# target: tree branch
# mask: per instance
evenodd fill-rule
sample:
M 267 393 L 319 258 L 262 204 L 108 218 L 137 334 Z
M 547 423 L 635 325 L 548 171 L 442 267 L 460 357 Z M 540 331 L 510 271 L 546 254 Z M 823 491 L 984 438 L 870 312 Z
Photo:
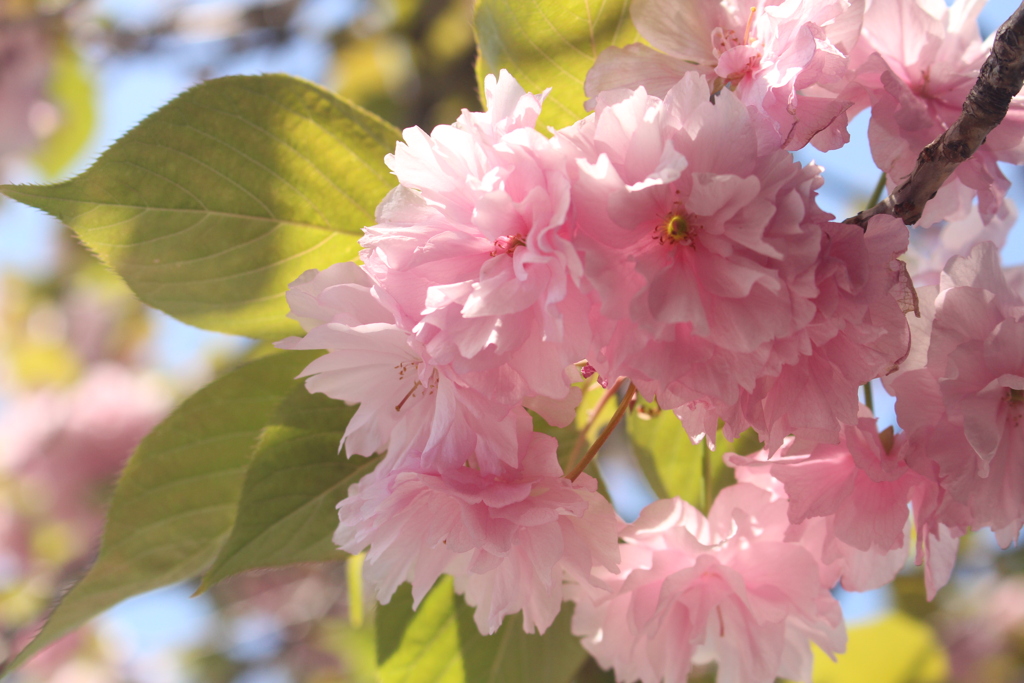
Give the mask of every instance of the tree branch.
M 911 225 L 920 219 L 926 203 L 933 197 L 946 179 L 984 143 L 986 137 L 1005 117 L 1011 100 L 1021 89 L 1024 79 L 1024 2 L 996 32 L 991 53 L 981 68 L 978 79 L 964 103 L 961 114 L 955 123 L 920 152 L 913 172 L 890 195 L 874 206 L 845 221 L 865 228 L 869 217 L 880 214 L 887 214 L 902 219 L 906 225 Z

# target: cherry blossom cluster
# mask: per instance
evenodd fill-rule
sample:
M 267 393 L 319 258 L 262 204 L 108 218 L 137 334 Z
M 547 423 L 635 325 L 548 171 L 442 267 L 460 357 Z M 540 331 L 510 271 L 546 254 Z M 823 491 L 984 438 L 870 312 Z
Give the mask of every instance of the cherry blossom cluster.
M 734 1 L 633 0 L 632 18 L 647 43 L 602 52 L 587 80 L 589 116 L 561 130 L 537 131 L 544 94 L 527 94 L 506 71 L 486 79 L 487 112 L 464 112 L 454 125 L 408 130 L 387 162 L 398 180 L 363 236 L 361 261 L 305 273 L 289 290 L 288 303 L 307 334 L 279 342 L 280 348 L 327 350 L 304 370 L 308 389 L 359 406 L 341 442 L 348 456 L 384 456 L 339 505 L 338 547 L 366 555 L 365 576 L 383 603 L 407 580 L 418 603 L 442 573 L 452 575 L 484 634 L 496 631 L 505 616 L 522 612 L 525 630 L 545 632 L 567 599 L 575 602 L 574 630 L 588 650 L 621 681 L 682 682 L 695 664 L 717 662 L 720 683 L 810 679 L 811 642 L 830 654 L 843 652 L 846 634 L 833 586 L 864 590 L 884 585 L 912 557 L 925 567 L 930 596 L 951 576 L 960 535 L 990 526 L 1004 545 L 1016 540 L 1024 521 L 1024 303 L 1002 273 L 997 252 L 1015 215 L 998 162 L 1024 159 L 1024 103 L 1015 101 L 1005 122 L 939 192 L 912 233 L 894 217 L 875 215 L 865 228 L 837 222 L 815 204 L 823 169 L 795 162 L 791 152 L 809 143 L 825 151 L 845 145 L 849 118 L 869 107 L 871 152 L 891 187 L 911 170 L 918 151 L 954 120 L 988 50 L 975 25 L 981 3 L 934 0 L 788 0 L 748 6 Z M 676 415 L 693 440 L 754 430 L 766 448 L 752 457 L 725 456 L 740 482 L 721 491 L 706 514 L 680 499 L 659 500 L 627 526 L 579 463 L 559 462 L 556 440 L 534 425 L 568 426 L 594 373 L 598 382 L 629 386 L 622 409 L 635 392 Z M 880 376 L 895 397 L 901 432 L 883 430 L 858 398 L 858 387 Z

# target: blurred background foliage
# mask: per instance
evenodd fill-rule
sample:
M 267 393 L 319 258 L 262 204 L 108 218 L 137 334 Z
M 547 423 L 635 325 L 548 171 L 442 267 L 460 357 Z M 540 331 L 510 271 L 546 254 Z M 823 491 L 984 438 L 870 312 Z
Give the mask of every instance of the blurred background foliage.
M 113 481 L 139 438 L 175 403 L 217 374 L 262 351 L 244 342 L 216 343 L 184 334 L 175 353 L 189 369 L 168 373 L 164 343 L 153 338 L 169 324 L 139 303 L 120 279 L 94 259 L 67 231 L 48 226 L 45 268 L 26 269 L 0 260 L 0 424 L 6 431 L 0 439 L 0 659 L 24 645 L 60 591 L 84 572 L 94 554 Z M 315 79 L 401 127 L 451 122 L 463 107 L 477 107 L 471 0 L 369 0 L 361 2 L 94 2 L 74 0 L 0 0 L 0 179 L 6 182 L 47 182 L 71 176 L 114 139 L 104 139 L 103 110 L 109 106 L 103 75 L 111 64 L 131 62 L 166 72 L 166 61 L 180 62 L 192 82 L 232 72 L 232 65 L 257 54 L 265 65 L 313 44 L 324 58 Z M 344 562 L 236 576 L 190 602 L 200 606 L 174 610 L 196 586 L 140 597 L 118 617 L 102 619 L 54 645 L 9 678 L 18 682 L 197 681 L 216 683 L 289 681 L 318 683 L 377 680 L 372 611 L 355 625 L 351 619 Z M 0 211 L 4 236 L 39 226 L 10 224 L 20 216 Z M 70 474 L 80 485 L 71 490 L 65 481 Z M 150 112 L 142 110 L 131 114 L 136 121 Z
M 108 66 L 128 60 L 161 74 L 168 61 L 183 64 L 191 82 L 244 69 L 249 54 L 261 70 L 310 45 L 326 56 L 315 79 L 399 127 L 450 124 L 462 108 L 478 108 L 471 0 L 336 0 L 232 1 L 0 0 L 0 176 L 4 181 L 41 182 L 69 177 L 110 141 Z M 50 227 L 45 268 L 26 269 L 0 262 L 0 659 L 22 646 L 62 588 L 84 571 L 93 556 L 112 482 L 138 439 L 175 403 L 218 374 L 266 348 L 183 333 L 138 303 L 127 287 L 64 231 Z M 374 608 L 361 589 L 357 558 L 336 562 L 235 576 L 187 603 L 192 585 L 140 597 L 49 648 L 9 680 L 21 683 L 179 682 L 240 683 L 370 683 L 392 675 L 378 672 Z M 850 622 L 850 652 L 835 664 L 820 656 L 814 681 L 892 683 L 955 681 L 1024 682 L 1024 551 L 1000 552 L 990 537 L 978 534 L 964 544 L 955 580 L 928 604 L 919 571 L 910 566 L 891 587 L 860 598 L 842 595 Z M 646 452 L 631 454 L 618 434 L 619 449 L 601 463 L 601 472 L 624 516 L 637 507 L 639 471 L 659 469 Z M 40 217 L 25 222 L 0 199 L 1 236 L 40 229 Z M 632 432 L 647 434 L 653 447 L 674 437 L 657 429 L 657 414 L 650 411 L 628 424 Z M 579 683 L 614 680 L 590 661 L 574 677 Z M 592 420 L 581 417 L 574 429 L 591 441 L 611 403 Z M 0 251 L 13 252 L 22 242 L 5 238 Z M 713 671 L 701 671 L 693 679 L 713 681 Z M 597 391 L 582 409 L 599 408 Z M 675 473 L 657 472 L 668 488 Z M 149 111 L 130 112 L 135 122 Z

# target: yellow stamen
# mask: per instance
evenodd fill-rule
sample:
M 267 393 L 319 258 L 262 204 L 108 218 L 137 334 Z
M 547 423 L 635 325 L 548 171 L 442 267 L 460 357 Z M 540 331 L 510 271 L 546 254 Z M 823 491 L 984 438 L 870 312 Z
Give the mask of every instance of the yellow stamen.
M 743 44 L 749 44 L 752 27 L 756 14 L 756 7 L 751 7 L 744 33 Z

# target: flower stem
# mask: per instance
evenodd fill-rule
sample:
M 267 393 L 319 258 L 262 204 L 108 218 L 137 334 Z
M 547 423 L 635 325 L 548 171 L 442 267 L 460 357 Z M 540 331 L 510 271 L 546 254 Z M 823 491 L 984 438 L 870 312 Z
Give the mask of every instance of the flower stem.
M 869 381 L 863 385 L 864 392 L 865 404 L 873 414 L 873 397 L 872 392 L 871 381 Z
M 874 189 L 874 190 L 867 203 L 867 209 L 870 209 L 880 202 L 886 183 L 886 174 L 883 172 L 880 177 Z
M 612 432 L 621 420 L 631 401 L 636 392 L 636 387 L 631 381 L 618 408 L 613 416 L 600 435 L 591 446 L 578 464 L 574 467 L 570 473 L 566 475 L 569 480 L 574 482 L 590 463 L 607 440 Z
M 586 436 L 590 431 L 607 402 L 617 391 L 626 377 L 619 377 L 605 392 L 597 404 L 590 412 L 587 424 L 580 432 L 576 439 L 569 457 L 566 462 L 566 467 L 571 468 L 577 461 L 580 453 L 585 442 Z

